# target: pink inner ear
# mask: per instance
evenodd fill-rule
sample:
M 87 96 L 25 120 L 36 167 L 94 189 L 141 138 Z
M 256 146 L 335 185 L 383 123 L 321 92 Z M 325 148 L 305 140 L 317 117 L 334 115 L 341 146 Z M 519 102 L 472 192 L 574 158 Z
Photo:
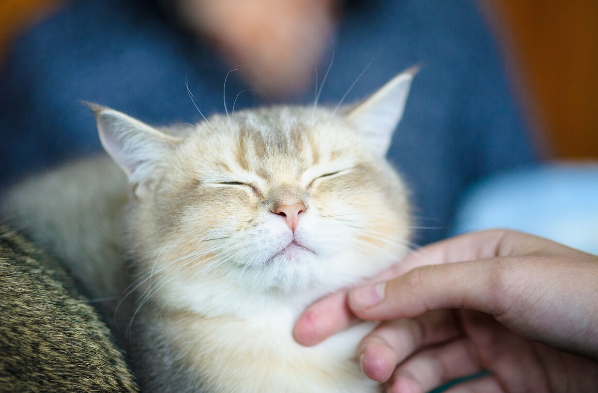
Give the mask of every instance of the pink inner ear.
M 97 114 L 97 122 L 100 139 L 106 151 L 128 176 L 131 183 L 141 183 L 149 176 L 155 163 L 162 157 L 165 149 L 173 143 L 183 140 L 182 139 L 165 134 L 137 120 L 122 113 L 110 109 L 106 109 Z
M 130 162 L 125 159 L 123 152 L 123 146 L 117 140 L 114 124 L 114 119 L 106 119 L 107 115 L 100 113 L 97 118 L 98 122 L 98 129 L 100 140 L 105 150 L 127 175 L 130 178 L 135 168 Z
M 349 124 L 365 138 L 374 152 L 379 155 L 384 156 L 390 144 L 393 133 L 401 119 L 409 92 L 414 71 L 409 70 L 394 78 L 366 100 L 354 108 L 347 114 L 346 118 Z

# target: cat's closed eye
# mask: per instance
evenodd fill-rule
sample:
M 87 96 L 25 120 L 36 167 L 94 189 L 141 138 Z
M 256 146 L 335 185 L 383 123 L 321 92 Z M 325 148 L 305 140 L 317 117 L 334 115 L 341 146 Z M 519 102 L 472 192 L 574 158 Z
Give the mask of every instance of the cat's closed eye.
M 336 175 L 340 173 L 342 171 L 334 171 L 336 172 L 327 173 L 322 175 L 317 178 L 320 178 L 331 177 Z
M 352 169 L 348 168 L 350 169 L 346 169 L 325 173 L 316 177 L 312 180 L 308 186 L 308 188 L 311 188 L 314 184 L 320 180 L 322 180 L 339 176 L 349 172 Z
M 225 186 L 229 186 L 246 187 L 252 190 L 257 196 L 261 196 L 262 195 L 258 188 L 252 184 L 251 183 L 247 183 L 236 181 L 224 181 L 226 182 L 221 182 L 217 183 L 217 184 Z
M 229 181 L 227 182 L 221 182 L 217 184 L 225 185 L 242 186 L 252 186 L 246 183 L 233 181 Z

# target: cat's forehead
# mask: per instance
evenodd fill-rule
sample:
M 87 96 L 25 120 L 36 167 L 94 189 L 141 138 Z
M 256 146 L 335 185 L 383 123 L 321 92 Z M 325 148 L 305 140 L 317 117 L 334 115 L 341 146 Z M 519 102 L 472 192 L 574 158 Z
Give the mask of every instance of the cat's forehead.
M 299 108 L 282 107 L 262 110 L 241 112 L 229 117 L 221 116 L 209 119 L 208 123 L 202 125 L 204 133 L 200 132 L 194 137 L 204 150 L 210 153 L 204 157 L 206 165 L 218 166 L 222 170 L 231 172 L 246 171 L 255 173 L 264 178 L 270 179 L 286 175 L 294 176 L 309 170 L 332 165 L 341 166 L 349 166 L 355 157 L 354 137 L 343 121 L 328 111 Z

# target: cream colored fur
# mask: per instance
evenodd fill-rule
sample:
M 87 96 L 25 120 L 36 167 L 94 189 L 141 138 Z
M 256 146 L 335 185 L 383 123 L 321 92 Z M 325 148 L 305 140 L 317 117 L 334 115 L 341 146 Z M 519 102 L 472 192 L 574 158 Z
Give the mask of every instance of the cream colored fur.
M 85 253 L 97 252 L 97 266 L 87 267 L 73 244 L 54 247 L 96 297 L 113 296 L 113 289 L 104 283 L 126 274 L 123 253 L 104 252 L 110 244 L 126 248 L 135 271 L 125 299 L 137 301 L 125 319 L 131 322 L 130 350 L 143 391 L 246 392 L 376 392 L 380 388 L 364 376 L 354 355 L 357 344 L 373 326 L 363 323 L 311 348 L 299 346 L 291 337 L 292 326 L 305 307 L 320 297 L 343 287 L 354 285 L 388 267 L 406 253 L 411 229 L 407 190 L 397 174 L 384 159 L 394 129 L 402 114 L 413 72 L 409 71 L 398 76 L 371 98 L 343 113 L 321 108 L 277 107 L 238 112 L 229 116 L 216 115 L 192 128 L 155 129 L 116 111 L 94 105 L 102 144 L 128 176 L 129 188 L 106 162 L 89 163 L 52 176 L 58 179 L 32 183 L 13 192 L 10 207 L 18 210 L 21 194 L 39 201 L 41 187 L 82 182 L 81 195 L 65 194 L 61 209 L 68 209 L 70 200 L 90 200 L 70 205 L 108 205 L 106 197 L 115 198 L 111 209 L 105 216 L 93 212 L 79 233 L 68 233 L 78 226 L 61 224 L 64 217 L 78 217 L 68 212 L 57 216 L 43 208 L 21 214 L 25 222 L 33 217 L 54 218 L 58 230 L 75 239 L 90 237 Z M 305 204 L 297 229 L 293 232 L 280 214 L 273 213 L 279 205 Z M 69 171 L 94 171 L 97 165 L 104 166 L 102 184 L 86 184 L 85 175 L 69 176 Z M 125 220 L 126 237 L 118 232 L 116 215 L 128 188 L 131 192 Z M 27 206 L 43 205 L 26 201 Z M 95 228 L 93 222 L 107 229 Z
M 82 160 L 46 174 L 26 180 L 5 195 L 0 206 L 2 218 L 10 223 L 13 228 L 28 235 L 35 243 L 44 247 L 66 262 L 76 278 L 85 283 L 85 288 L 91 297 L 119 299 L 125 281 L 121 273 L 124 256 L 124 245 L 120 218 L 124 206 L 128 200 L 127 179 L 118 166 L 106 156 Z

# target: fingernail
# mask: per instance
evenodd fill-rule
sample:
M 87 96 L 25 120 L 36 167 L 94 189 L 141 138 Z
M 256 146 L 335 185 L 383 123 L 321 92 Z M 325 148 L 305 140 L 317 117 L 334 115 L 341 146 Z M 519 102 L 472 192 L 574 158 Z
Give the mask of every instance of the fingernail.
M 362 372 L 365 374 L 365 372 L 363 368 L 363 363 L 364 353 L 362 353 L 359 358 L 359 361 Z
M 358 288 L 352 291 L 350 298 L 352 305 L 355 309 L 364 309 L 369 308 L 377 304 L 382 300 L 384 296 L 386 282 L 375 285 L 367 286 Z

